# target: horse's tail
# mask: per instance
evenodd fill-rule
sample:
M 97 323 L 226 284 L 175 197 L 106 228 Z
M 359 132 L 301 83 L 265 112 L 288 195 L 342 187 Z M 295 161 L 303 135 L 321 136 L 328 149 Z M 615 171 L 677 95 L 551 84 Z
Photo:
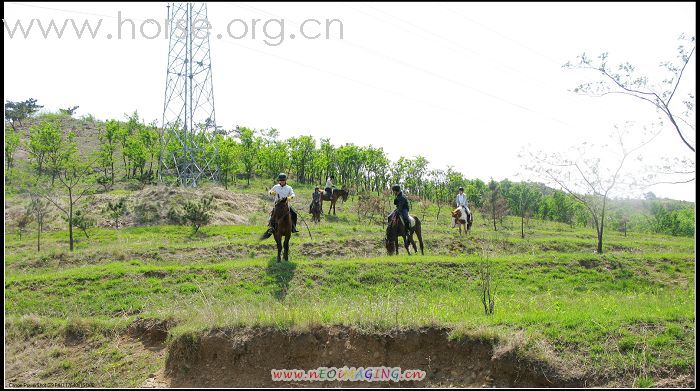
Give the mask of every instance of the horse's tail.
M 415 223 L 414 232 L 415 232 L 419 242 L 419 246 L 421 251 L 421 255 L 424 255 L 424 247 L 422 237 L 421 223 L 418 217 L 414 215 Z
M 260 236 L 259 240 L 264 240 L 272 236 L 272 231 L 270 230 L 268 230 Z
M 393 254 L 395 250 L 394 243 L 396 235 L 394 231 L 395 231 L 395 227 L 394 222 L 390 220 L 388 225 L 387 223 L 387 226 L 385 236 L 385 245 L 387 252 L 389 255 L 393 255 Z

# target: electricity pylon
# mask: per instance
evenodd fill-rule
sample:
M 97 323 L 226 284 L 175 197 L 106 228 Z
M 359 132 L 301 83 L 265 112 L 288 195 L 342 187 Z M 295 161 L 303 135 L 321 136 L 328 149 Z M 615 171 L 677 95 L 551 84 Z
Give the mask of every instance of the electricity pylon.
M 168 21 L 169 47 L 161 137 L 159 180 L 163 182 L 168 176 L 177 178 L 180 185 L 196 187 L 200 178 L 208 178 L 214 181 L 218 180 L 217 149 L 211 143 L 213 135 L 217 132 L 215 113 L 211 62 L 208 29 L 202 28 L 204 21 L 208 24 L 206 3 L 172 3 L 167 6 L 168 10 Z

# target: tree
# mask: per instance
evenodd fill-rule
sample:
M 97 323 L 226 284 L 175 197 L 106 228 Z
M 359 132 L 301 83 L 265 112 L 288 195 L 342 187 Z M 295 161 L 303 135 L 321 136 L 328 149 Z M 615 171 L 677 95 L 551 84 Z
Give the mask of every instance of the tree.
M 241 153 L 240 157 L 247 177 L 247 184 L 250 185 L 250 180 L 253 174 L 259 159 L 258 154 L 260 147 L 260 139 L 255 136 L 255 132 L 248 128 L 242 127 L 238 127 L 233 131 L 239 139 L 241 147 Z
M 73 219 L 72 224 L 73 226 L 78 228 L 83 231 L 84 234 L 88 239 L 89 237 L 87 230 L 94 225 L 94 220 L 88 217 L 79 210 L 77 210 L 72 218 Z
M 493 222 L 494 230 L 497 230 L 496 220 L 501 220 L 508 214 L 508 204 L 506 200 L 502 195 L 498 186 L 498 182 L 491 179 L 488 186 L 489 191 L 487 193 L 484 208 Z
M 20 136 L 13 128 L 5 126 L 5 156 L 7 168 L 9 171 L 14 165 L 14 155 L 20 144 Z
M 38 173 L 43 173 L 45 163 L 49 155 L 57 157 L 56 153 L 59 149 L 60 145 L 62 141 L 62 137 L 59 124 L 54 121 L 46 120 L 30 128 L 30 137 L 28 146 L 28 150 L 30 158 L 33 162 Z
M 107 206 L 104 211 L 107 212 L 108 218 L 114 221 L 114 226 L 117 230 L 119 227 L 119 220 L 125 215 L 127 211 L 126 200 L 125 198 L 120 198 L 118 202 L 113 203 L 109 201 Z
M 107 176 L 107 171 L 109 170 L 111 182 L 113 186 L 115 173 L 114 166 L 114 153 L 116 149 L 116 144 L 121 133 L 121 126 L 117 120 L 109 120 L 105 125 L 105 130 L 99 133 L 99 138 L 102 143 L 100 147 L 101 158 L 100 159 L 105 172 L 105 176 Z
M 518 183 L 511 185 L 510 192 L 514 201 L 510 207 L 511 210 L 521 217 L 521 238 L 525 238 L 524 231 L 524 224 L 526 217 L 532 213 L 534 206 L 538 203 L 542 196 L 542 193 L 530 183 Z
M 28 227 L 32 222 L 34 217 L 29 207 L 21 213 L 16 217 L 15 223 L 20 240 L 22 239 L 22 234 L 26 231 Z
M 590 145 L 587 141 L 580 145 L 572 151 L 579 156 L 572 159 L 560 153 L 549 154 L 541 151 L 529 154 L 532 162 L 524 168 L 542 176 L 544 180 L 554 184 L 568 193 L 587 208 L 593 219 L 597 234 L 597 253 L 603 253 L 603 236 L 605 224 L 605 216 L 608 199 L 617 189 L 623 168 L 628 159 L 657 136 L 658 132 L 652 135 L 632 148 L 628 148 L 625 144 L 625 138 L 629 126 L 624 130 L 615 125 L 612 135 L 619 147 L 619 155 L 607 153 L 605 146 Z M 612 160 L 602 162 L 601 157 L 593 154 L 601 153 L 608 159 L 613 156 Z M 632 176 L 631 172 L 625 174 Z
M 65 191 L 65 197 L 62 201 L 54 197 L 59 196 L 58 192 L 52 190 L 50 194 L 44 195 L 46 199 L 64 213 L 64 218 L 68 222 L 69 230 L 69 243 L 70 251 L 74 250 L 74 238 L 73 233 L 74 221 L 74 212 L 77 202 L 79 201 L 93 189 L 94 181 L 90 180 L 93 173 L 92 162 L 83 162 L 77 150 L 77 146 L 70 136 L 68 141 L 61 140 L 59 149 L 56 153 L 62 157 L 56 160 L 57 162 L 56 166 L 52 167 L 54 176 L 58 179 L 59 186 Z M 54 183 L 50 186 L 53 188 Z
M 202 197 L 199 203 L 188 201 L 184 207 L 184 220 L 190 224 L 193 228 L 193 235 L 197 233 L 200 227 L 209 223 L 211 215 L 213 195 L 208 197 Z
M 59 109 L 59 112 L 66 115 L 71 116 L 76 112 L 79 107 L 78 105 L 70 107 L 63 109 Z
M 13 130 L 16 131 L 15 123 L 21 125 L 21 121 L 29 117 L 44 106 L 42 106 L 37 104 L 37 99 L 30 98 L 30 99 L 20 102 L 6 101 L 5 108 L 5 120 L 9 122 Z
M 38 192 L 39 190 L 35 188 L 34 191 L 30 191 L 30 198 L 31 200 L 29 208 L 33 214 L 37 223 L 37 252 L 39 252 L 41 247 L 41 232 L 43 231 L 44 221 L 45 216 L 48 214 L 50 205 L 47 201 L 43 199 L 41 194 Z
M 694 115 L 694 97 L 692 93 L 688 93 L 688 99 L 682 102 L 686 110 L 682 115 L 677 115 L 677 108 L 672 107 L 672 101 L 678 89 L 687 65 L 695 50 L 695 36 L 688 38 L 684 34 L 678 38 L 681 42 L 678 48 L 678 57 L 673 61 L 665 61 L 659 65 L 667 71 L 667 77 L 659 83 L 651 84 L 647 76 L 638 73 L 636 68 L 629 61 L 612 68 L 608 63 L 608 53 L 605 52 L 599 55 L 595 61 L 584 53 L 577 57 L 577 63 L 566 62 L 564 68 L 592 70 L 600 74 L 601 80 L 584 83 L 575 88 L 574 92 L 598 97 L 613 94 L 620 94 L 632 97 L 651 104 L 669 120 L 681 140 L 690 151 L 695 152 L 694 141 L 689 141 L 682 129 L 682 125 L 689 127 L 694 135 L 695 126 L 686 119 Z

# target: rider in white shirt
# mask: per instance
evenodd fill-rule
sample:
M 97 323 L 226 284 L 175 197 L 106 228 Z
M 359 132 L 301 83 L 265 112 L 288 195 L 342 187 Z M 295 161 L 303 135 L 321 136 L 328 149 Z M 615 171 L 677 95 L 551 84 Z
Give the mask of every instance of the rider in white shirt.
M 287 176 L 283 173 L 278 174 L 278 184 L 274 185 L 268 194 L 275 196 L 273 198 L 275 202 L 286 197 L 290 199 L 290 200 L 294 198 L 295 194 L 291 186 L 286 184 Z M 297 213 L 295 209 L 290 205 L 290 210 L 292 221 L 292 232 L 296 233 L 299 231 L 296 229 L 297 217 Z M 268 224 L 270 225 L 269 232 L 272 232 L 274 229 L 271 224 L 272 224 L 272 216 L 269 217 Z
M 467 219 L 471 213 L 468 207 L 468 203 L 466 194 L 464 194 L 464 188 L 460 186 L 459 191 L 459 192 L 456 197 L 455 201 L 457 207 L 462 207 L 466 213 L 467 215 Z M 456 224 L 456 218 L 454 223 Z
M 334 176 L 330 175 L 327 179 L 324 190 L 325 190 L 327 196 L 330 200 L 332 197 L 332 190 L 334 186 L 333 180 L 334 182 Z

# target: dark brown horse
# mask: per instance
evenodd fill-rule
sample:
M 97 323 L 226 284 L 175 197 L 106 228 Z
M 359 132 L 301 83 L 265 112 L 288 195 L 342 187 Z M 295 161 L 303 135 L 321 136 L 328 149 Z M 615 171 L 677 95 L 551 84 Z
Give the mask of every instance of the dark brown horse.
M 329 201 L 331 202 L 328 213 L 329 215 L 332 208 L 333 214 L 336 215 L 336 211 L 335 208 L 337 200 L 341 198 L 343 202 L 347 201 L 349 193 L 344 186 L 342 189 L 333 189 L 330 199 L 325 191 L 324 193 L 323 191 L 321 201 Z
M 290 209 L 287 198 L 285 197 L 276 202 L 272 214 L 272 223 L 275 229 L 273 234 L 277 245 L 278 254 L 277 257 L 277 262 L 281 262 L 282 242 L 282 237 L 284 237 L 284 253 L 283 257 L 284 261 L 288 261 L 289 247 L 289 241 L 291 237 L 292 229 L 292 223 Z M 269 234 L 261 236 L 261 240 L 269 237 Z
M 312 214 L 312 222 L 319 223 L 320 223 L 320 218 L 322 211 L 321 203 L 320 200 L 317 202 L 312 202 L 310 209 L 310 213 Z
M 409 255 L 410 255 L 409 243 L 413 246 L 415 254 L 417 251 L 416 244 L 413 238 L 413 233 L 415 233 L 419 241 L 421 254 L 424 255 L 424 247 L 422 239 L 421 223 L 417 216 L 411 216 L 415 221 L 410 230 L 407 241 L 405 234 L 405 227 L 398 214 L 395 212 L 389 216 L 385 239 L 385 243 L 386 249 L 389 255 L 398 255 L 399 250 L 398 243 L 398 237 L 401 236 L 404 238 L 404 245 Z

